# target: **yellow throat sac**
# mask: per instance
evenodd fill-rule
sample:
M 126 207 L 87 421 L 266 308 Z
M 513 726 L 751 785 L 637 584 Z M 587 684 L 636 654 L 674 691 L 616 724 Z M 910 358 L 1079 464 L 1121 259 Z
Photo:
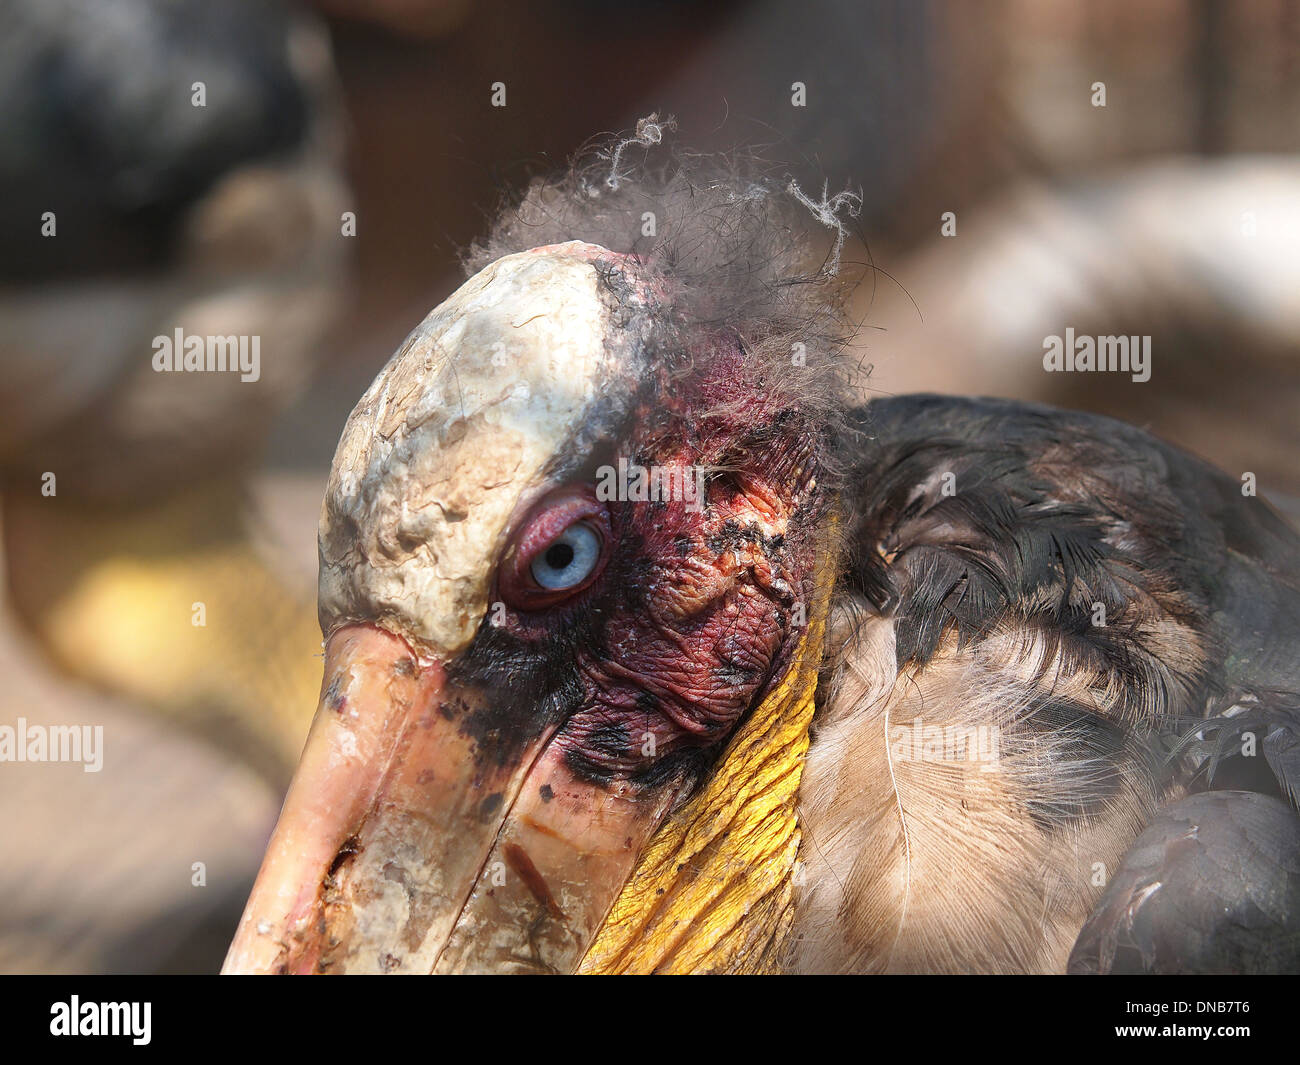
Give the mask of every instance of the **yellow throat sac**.
M 789 671 L 734 734 L 709 780 L 657 832 L 610 911 L 577 971 L 584 974 L 778 973 L 783 945 L 793 919 L 793 882 L 801 837 L 795 809 L 812 718 L 834 570 L 833 552 L 824 552 L 816 583 L 817 593 L 807 628 Z

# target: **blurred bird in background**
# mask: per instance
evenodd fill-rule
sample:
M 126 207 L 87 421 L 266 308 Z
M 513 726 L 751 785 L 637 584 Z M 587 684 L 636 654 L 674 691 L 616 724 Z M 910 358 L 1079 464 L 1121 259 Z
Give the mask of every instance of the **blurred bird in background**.
M 9 620 L 4 639 L 17 678 L 2 716 L 111 722 L 103 774 L 72 767 L 0 766 L 0 795 L 32 813 L 6 825 L 0 965 L 7 969 L 215 968 L 265 838 L 316 699 L 321 651 L 312 602 L 317 514 L 338 432 L 357 396 L 414 322 L 457 285 L 458 260 L 502 195 L 530 173 L 554 171 L 594 130 L 626 128 L 652 110 L 677 114 L 680 140 L 705 151 L 765 143 L 809 189 L 860 187 L 861 214 L 844 259 L 876 264 L 850 312 L 864 327 L 853 342 L 872 396 L 924 390 L 1045 400 L 1127 418 L 1258 484 L 1285 511 L 1296 512 L 1300 333 L 1295 306 L 1300 20 L 1288 2 L 1060 3 L 820 3 L 630 4 L 323 0 L 314 7 L 182 0 L 10 1 L 0 6 L 0 225 L 5 253 L 0 292 L 0 455 Z M 1152 334 L 1153 382 L 1042 372 L 1042 339 L 1071 325 L 1080 332 Z M 153 372 L 150 343 L 173 332 L 262 337 L 262 380 Z M 129 902 L 110 885 L 131 879 L 157 885 Z M 207 860 L 209 887 L 196 888 L 191 865 Z M 41 235 L 47 210 L 58 235 Z
M 318 643 L 308 589 L 284 576 L 254 502 L 248 475 L 274 414 L 300 388 L 345 291 L 347 256 L 339 225 L 348 200 L 341 168 L 342 121 L 327 40 L 321 25 L 278 4 L 115 0 L 105 3 L 8 3 L 0 11 L 0 221 L 5 251 L 0 302 L 0 458 L 7 599 L 25 632 L 5 627 L 26 680 L 5 695 L 5 716 L 59 722 L 75 711 L 94 721 L 111 714 L 105 771 L 70 781 L 9 764 L 0 778 L 7 804 L 35 815 L 7 821 L 2 963 L 7 969 L 156 967 L 194 931 L 178 918 L 169 940 L 147 909 L 190 908 L 202 916 L 244 875 L 238 847 L 256 839 L 269 802 L 296 758 L 316 678 Z M 255 382 L 231 373 L 155 373 L 153 340 L 176 332 L 259 337 L 262 359 Z M 114 940 L 113 899 L 137 909 L 128 916 L 144 928 L 137 946 Z M 197 892 L 186 869 L 215 858 L 211 883 Z M 113 696 L 95 713 L 93 697 L 43 666 Z M 218 746 L 222 755 L 174 733 L 176 724 Z M 127 718 L 130 709 L 152 711 L 155 726 Z M 229 776 L 247 764 L 267 782 Z M 118 855 L 114 861 L 92 860 L 101 846 Z
M 341 122 L 323 30 L 271 4 L 115 3 L 19 5 L 4 39 L 6 289 L 3 296 L 5 539 L 11 601 L 65 670 L 189 719 L 273 767 L 292 756 L 300 736 L 292 707 L 300 690 L 289 665 L 305 646 L 294 594 L 258 555 L 249 528 L 246 475 L 274 413 L 305 381 L 315 346 L 328 328 L 344 282 L 345 245 L 338 232 L 347 197 L 340 172 Z M 184 334 L 259 336 L 264 356 L 255 382 L 231 373 L 155 373 L 153 337 Z M 176 623 L 198 601 L 207 605 L 208 631 Z M 57 477 L 52 495 L 40 491 L 47 470 Z M 297 640 L 294 654 L 275 645 Z

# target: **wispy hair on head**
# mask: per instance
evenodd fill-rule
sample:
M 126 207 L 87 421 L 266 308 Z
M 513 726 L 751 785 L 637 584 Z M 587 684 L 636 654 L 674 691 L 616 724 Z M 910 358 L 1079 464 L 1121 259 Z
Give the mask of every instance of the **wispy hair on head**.
M 841 357 L 854 328 L 846 313 L 847 298 L 862 273 L 841 263 L 841 250 L 861 197 L 849 191 L 812 201 L 786 171 L 752 151 L 697 155 L 672 146 L 673 118 L 652 114 L 640 120 L 631 134 L 595 139 L 578 152 L 564 172 L 534 178 L 519 199 L 506 202 L 487 236 L 470 247 L 463 264 L 470 275 L 499 257 L 540 246 L 579 240 L 634 257 L 662 279 L 679 332 L 698 335 L 699 331 L 734 334 L 770 389 L 788 393 L 813 420 L 833 424 L 850 398 L 848 360 Z

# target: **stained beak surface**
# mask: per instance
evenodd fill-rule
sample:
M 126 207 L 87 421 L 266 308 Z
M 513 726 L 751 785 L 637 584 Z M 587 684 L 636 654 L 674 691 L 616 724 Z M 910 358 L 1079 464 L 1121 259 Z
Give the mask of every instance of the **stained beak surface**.
M 491 693 L 450 686 L 441 663 L 420 661 L 404 640 L 378 627 L 355 625 L 338 629 L 327 642 L 321 701 L 300 763 L 223 971 L 230 973 L 573 971 L 630 873 L 638 853 L 663 816 L 669 796 L 640 801 L 633 791 L 581 781 L 568 769 L 547 725 L 511 744 L 507 755 L 476 723 L 476 712 L 491 700 Z
M 326 490 L 320 525 L 319 616 L 327 638 L 322 694 L 311 733 L 226 963 L 226 972 L 285 973 L 484 971 L 571 971 L 577 967 L 672 797 L 665 786 L 647 797 L 626 783 L 599 784 L 573 774 L 566 761 L 561 700 L 469 676 L 502 547 L 533 494 L 553 487 L 555 458 L 575 454 L 622 422 L 647 370 L 656 318 L 654 292 L 630 259 L 575 241 L 502 257 L 477 273 L 417 326 L 362 398 L 345 425 Z M 473 675 L 510 676 L 506 666 Z

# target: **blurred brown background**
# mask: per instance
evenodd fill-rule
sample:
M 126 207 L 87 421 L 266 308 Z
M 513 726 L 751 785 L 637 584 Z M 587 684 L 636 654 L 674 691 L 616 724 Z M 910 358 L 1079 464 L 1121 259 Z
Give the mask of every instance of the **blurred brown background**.
M 1256 472 L 1261 492 L 1294 517 L 1300 510 L 1300 5 L 1282 0 L 1065 0 L 670 3 L 319 0 L 314 7 L 213 0 L 13 0 L 0 11 L 0 228 L 7 262 L 0 276 L 0 442 L 7 607 L 0 647 L 7 678 L 0 722 L 103 723 L 105 767 L 0 764 L 0 971 L 213 971 L 220 962 L 307 725 L 320 672 L 313 606 L 316 508 L 345 415 L 408 331 L 459 283 L 458 256 L 508 194 L 600 133 L 628 128 L 651 111 L 677 116 L 677 144 L 700 150 L 757 147 L 808 188 L 862 187 L 861 242 L 845 254 L 877 267 L 859 293 L 857 356 L 873 367 L 869 388 L 1010 395 L 1096 410 L 1143 424 L 1237 474 Z M 263 378 L 252 385 L 152 373 L 150 340 L 179 326 L 192 333 L 254 333 L 263 337 Z M 1152 335 L 1153 377 L 1043 373 L 1042 339 L 1069 326 L 1081 333 Z M 44 210 L 60 218 L 55 239 L 39 235 Z M 207 108 L 190 106 L 193 81 L 207 84 Z M 956 236 L 939 235 L 943 212 L 956 212 Z M 356 213 L 356 237 L 339 232 L 342 212 Z M 57 495 L 41 494 L 43 473 L 58 474 Z M 806 107 L 791 106 L 793 82 L 806 85 Z

